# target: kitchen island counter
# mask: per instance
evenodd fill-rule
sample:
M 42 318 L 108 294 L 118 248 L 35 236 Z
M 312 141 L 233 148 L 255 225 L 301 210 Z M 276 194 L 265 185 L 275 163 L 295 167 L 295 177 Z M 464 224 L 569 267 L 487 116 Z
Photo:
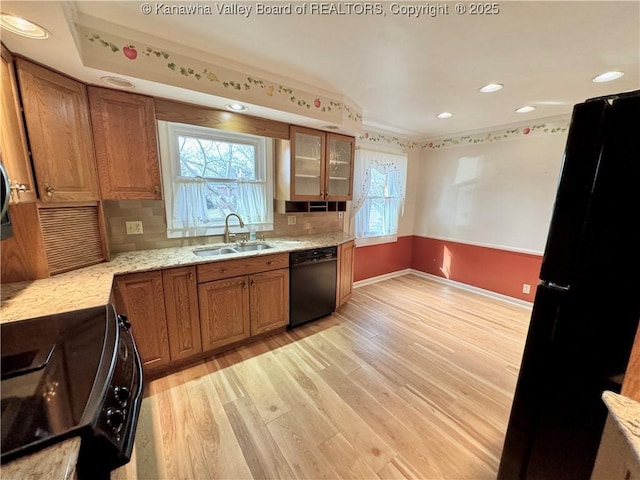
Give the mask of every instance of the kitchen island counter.
M 193 251 L 230 245 L 204 245 L 148 250 L 115 254 L 111 261 L 57 275 L 49 278 L 31 281 L 3 284 L 1 289 L 0 322 L 7 322 L 104 305 L 110 302 L 113 278 L 117 275 L 157 270 L 166 268 L 215 262 L 220 261 L 338 245 L 353 240 L 353 236 L 341 232 L 324 234 L 268 239 L 264 242 L 274 247 L 265 250 L 245 252 L 214 256 L 197 256 Z

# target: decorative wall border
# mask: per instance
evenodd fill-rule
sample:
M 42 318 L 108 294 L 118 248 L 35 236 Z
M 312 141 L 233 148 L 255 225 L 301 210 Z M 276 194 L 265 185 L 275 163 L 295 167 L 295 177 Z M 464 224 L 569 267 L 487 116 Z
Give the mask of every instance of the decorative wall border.
M 78 33 L 77 39 L 80 56 L 84 65 L 90 67 L 210 94 L 318 119 L 339 125 L 349 130 L 356 131 L 361 130 L 362 116 L 360 107 L 349 103 L 339 94 L 319 94 L 311 89 L 298 88 L 248 73 L 249 68 L 245 71 L 233 70 L 223 66 L 156 47 L 152 44 L 78 24 L 76 28 Z M 138 32 L 132 32 L 132 35 L 144 36 Z
M 567 119 L 542 121 L 535 123 L 488 132 L 473 134 L 452 136 L 418 142 L 380 133 L 365 131 L 358 136 L 358 141 L 373 144 L 379 144 L 401 148 L 407 150 L 436 150 L 449 147 L 490 143 L 518 138 L 533 137 L 552 134 L 564 134 L 568 132 L 571 119 Z

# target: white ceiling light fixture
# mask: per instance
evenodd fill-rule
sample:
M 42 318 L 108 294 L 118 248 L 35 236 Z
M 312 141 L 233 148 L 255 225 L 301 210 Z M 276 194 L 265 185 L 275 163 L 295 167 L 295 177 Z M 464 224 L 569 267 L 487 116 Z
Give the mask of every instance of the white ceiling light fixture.
M 126 79 L 120 77 L 108 76 L 104 76 L 100 78 L 102 82 L 108 85 L 113 87 L 130 89 L 135 87 L 134 83 Z
M 621 78 L 624 74 L 624 72 L 618 71 L 608 71 L 596 76 L 591 80 L 595 83 L 599 83 L 612 81 Z
M 533 106 L 526 105 L 516 109 L 515 112 L 518 113 L 528 113 L 533 111 L 537 108 Z
M 247 107 L 241 104 L 237 103 L 233 103 L 231 104 L 227 104 L 226 107 L 229 110 L 236 112 L 241 112 L 246 111 L 249 109 Z
M 449 112 L 441 112 L 436 115 L 436 117 L 440 119 L 444 119 L 451 118 L 453 115 L 453 113 Z
M 42 27 L 26 19 L 6 13 L 0 13 L 0 26 L 7 31 L 29 38 L 42 40 L 49 37 L 49 32 Z
M 495 83 L 489 83 L 479 89 L 479 92 L 484 93 L 491 93 L 496 92 L 502 89 L 504 86 L 503 84 Z

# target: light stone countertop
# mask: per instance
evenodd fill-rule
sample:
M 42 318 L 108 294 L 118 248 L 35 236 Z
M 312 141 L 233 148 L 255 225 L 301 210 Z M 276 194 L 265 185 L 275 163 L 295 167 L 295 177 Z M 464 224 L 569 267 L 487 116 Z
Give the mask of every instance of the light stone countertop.
M 1 284 L 0 323 L 20 320 L 108 304 L 110 298 L 114 275 L 142 272 L 174 267 L 221 261 L 339 245 L 354 240 L 352 236 L 340 232 L 334 233 L 285 238 L 268 239 L 264 242 L 274 247 L 266 250 L 216 256 L 197 256 L 193 252 L 197 250 L 227 246 L 223 244 L 194 246 L 140 251 L 116 254 L 111 261 L 35 281 Z M 75 478 L 75 469 L 81 440 L 77 437 L 1 466 L 2 479 L 47 478 L 66 480 Z
M 266 250 L 216 256 L 196 256 L 193 251 L 231 245 L 219 244 L 158 249 L 115 254 L 110 261 L 40 280 L 3 284 L 0 293 L 0 323 L 19 320 L 108 304 L 110 297 L 114 275 L 149 271 L 167 268 L 236 259 L 338 245 L 350 241 L 353 237 L 342 232 L 286 238 L 268 239 L 264 242 L 274 247 Z
M 27 456 L 8 463 L 4 465 L 0 468 L 0 474 L 3 480 L 47 479 L 56 480 L 76 480 L 76 466 L 81 442 L 80 437 L 74 437 L 57 444 L 51 446 Z
M 634 400 L 610 391 L 604 391 L 602 398 L 608 409 L 611 416 L 615 421 L 624 436 L 635 456 L 636 461 L 640 463 L 640 403 Z

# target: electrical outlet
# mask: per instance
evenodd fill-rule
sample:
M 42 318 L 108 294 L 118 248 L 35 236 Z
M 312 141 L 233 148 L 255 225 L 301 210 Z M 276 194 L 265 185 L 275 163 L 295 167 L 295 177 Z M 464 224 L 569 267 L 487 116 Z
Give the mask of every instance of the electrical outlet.
M 296 223 L 296 216 L 292 215 L 288 215 L 290 216 L 287 216 L 287 224 L 290 225 L 295 225 Z
M 530 294 L 530 288 L 531 288 L 529 284 L 523 284 L 522 289 L 522 293 L 525 294 Z
M 126 223 L 125 221 L 127 235 L 142 234 L 143 234 L 143 226 L 142 221 L 127 221 Z
M 338 212 L 338 217 L 339 219 L 343 219 L 344 215 L 344 212 L 340 212 L 342 211 Z

